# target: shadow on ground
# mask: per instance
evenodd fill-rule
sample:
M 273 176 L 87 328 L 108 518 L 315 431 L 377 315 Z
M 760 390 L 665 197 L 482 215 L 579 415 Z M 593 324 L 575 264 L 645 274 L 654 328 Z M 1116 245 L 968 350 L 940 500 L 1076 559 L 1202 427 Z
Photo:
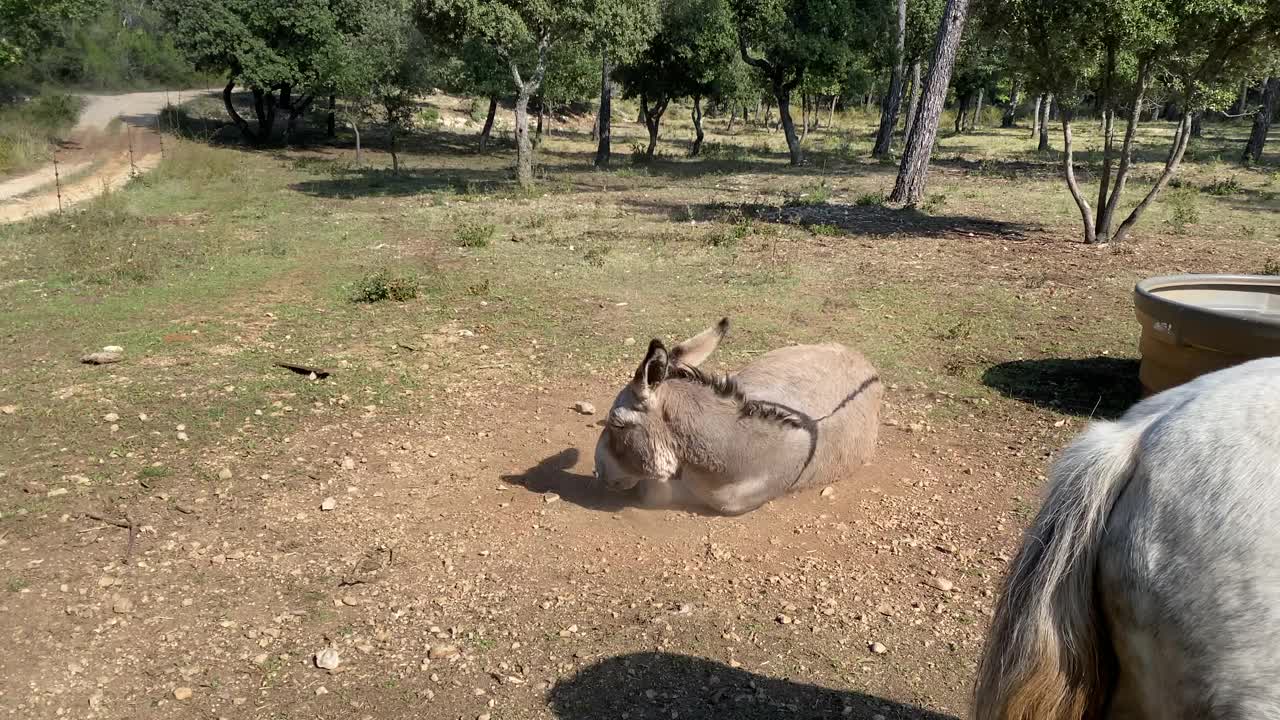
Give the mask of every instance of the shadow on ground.
M 578 462 L 581 453 L 575 448 L 568 448 L 543 460 L 520 475 L 504 475 L 501 479 L 505 482 L 522 487 L 532 492 L 540 494 L 555 493 L 563 500 L 589 509 L 608 512 L 615 512 L 638 505 L 635 494 L 611 491 L 604 487 L 592 476 L 576 473 L 572 469 Z
M 766 222 L 807 227 L 821 226 L 834 229 L 840 234 L 880 236 L 902 235 L 913 236 L 975 236 L 997 237 L 1008 240 L 1024 240 L 1041 228 L 1024 224 L 966 216 L 935 215 L 909 208 L 895 209 L 877 205 L 856 205 L 837 203 L 771 205 L 755 203 L 731 204 L 722 203 L 694 204 L 641 200 L 628 203 L 637 210 L 667 217 L 673 221 L 682 222 L 710 220 L 732 222 L 744 217 Z
M 1011 361 L 992 366 L 982 376 L 983 383 L 1008 397 L 1042 407 L 1069 414 L 1107 419 L 1118 417 L 1141 398 L 1141 386 L 1138 376 L 1139 360 L 1099 356 L 1090 358 L 1055 358 Z
M 648 652 L 612 657 L 586 667 L 572 677 L 556 684 L 549 693 L 549 703 L 558 720 L 597 720 L 608 718 L 706 720 L 813 720 L 835 718 L 902 720 L 957 720 L 947 715 L 853 691 L 841 691 L 759 675 L 700 658 L 657 652 Z

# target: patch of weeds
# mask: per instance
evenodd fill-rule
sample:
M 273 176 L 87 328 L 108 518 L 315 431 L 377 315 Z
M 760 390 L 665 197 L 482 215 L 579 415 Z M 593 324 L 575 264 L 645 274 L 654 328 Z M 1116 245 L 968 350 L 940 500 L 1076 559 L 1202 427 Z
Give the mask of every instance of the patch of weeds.
M 29 584 L 28 581 L 20 577 L 12 577 L 6 583 L 6 588 L 8 592 L 15 593 L 19 592 L 27 588 Z
M 594 267 L 604 267 L 607 256 L 611 250 L 611 246 L 600 244 L 596 244 L 587 248 L 583 255 L 583 259 L 590 265 Z
M 1216 179 L 1202 187 L 1201 191 L 1206 194 L 1216 196 L 1224 196 L 1233 195 L 1241 192 L 1243 188 L 1239 181 L 1234 175 L 1224 179 Z
M 150 479 L 167 477 L 171 472 L 166 466 L 147 466 L 137 473 L 138 479 Z
M 702 146 L 702 155 L 708 159 L 741 162 L 746 160 L 748 156 L 746 148 L 733 143 L 707 142 Z
M 943 193 L 935 193 L 927 196 L 924 203 L 919 208 L 927 214 L 933 214 L 941 210 L 945 205 L 947 201 L 947 195 Z
M 489 102 L 483 98 L 472 98 L 469 113 L 469 118 L 473 123 L 480 124 L 487 118 Z
M 395 275 L 386 270 L 379 270 L 366 275 L 354 284 L 350 297 L 351 301 L 357 303 L 373 303 L 389 300 L 400 302 L 408 301 L 417 297 L 419 285 L 418 279 L 411 275 Z
M 455 231 L 455 240 L 460 247 L 469 248 L 483 248 L 488 246 L 496 233 L 496 226 L 478 221 L 467 221 L 460 224 Z
M 542 212 L 538 212 L 527 219 L 526 226 L 531 229 L 543 229 L 549 226 L 550 220 L 547 214 Z
M 875 206 L 875 207 L 882 206 L 885 200 L 885 195 L 875 192 L 868 192 L 858 196 L 855 201 L 855 205 L 862 207 Z
M 417 113 L 416 118 L 416 123 L 421 126 L 426 127 L 433 127 L 440 122 L 440 115 L 437 109 L 433 107 L 427 107 Z
M 1179 231 L 1184 231 L 1190 226 L 1199 223 L 1200 217 L 1197 201 L 1197 194 L 1194 188 L 1184 187 L 1168 194 L 1166 201 L 1170 209 L 1170 216 L 1167 223 Z
M 648 153 L 646 146 L 637 143 L 630 146 L 630 163 L 634 166 L 641 166 L 649 164 L 652 158 Z
M 824 179 L 815 184 L 810 186 L 798 194 L 789 193 L 784 205 L 790 207 L 808 207 L 826 205 L 830 201 L 832 192 Z
M 839 235 L 841 232 L 837 226 L 830 224 L 816 224 L 807 226 L 808 231 L 816 236 L 830 237 Z
M 469 296 L 484 297 L 489 295 L 491 291 L 491 284 L 489 278 L 485 278 L 480 282 L 467 286 L 466 291 Z
M 1262 270 L 1262 275 L 1276 276 L 1280 276 L 1280 260 L 1273 258 L 1268 258 L 1264 263 Z

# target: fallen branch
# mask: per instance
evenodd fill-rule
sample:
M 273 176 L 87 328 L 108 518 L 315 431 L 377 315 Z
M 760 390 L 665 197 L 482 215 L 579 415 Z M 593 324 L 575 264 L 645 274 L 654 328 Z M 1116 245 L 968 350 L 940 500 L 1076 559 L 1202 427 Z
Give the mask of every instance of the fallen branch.
M 117 527 L 128 530 L 128 539 L 126 551 L 123 561 L 124 564 L 129 564 L 132 556 L 138 532 L 137 525 L 131 516 L 127 515 L 124 520 L 119 520 L 94 512 L 87 512 L 86 517 Z
M 330 375 L 329 371 L 323 369 L 288 363 L 280 362 L 276 362 L 275 366 L 289 370 L 298 374 L 309 376 L 314 375 L 316 379 L 324 379 Z

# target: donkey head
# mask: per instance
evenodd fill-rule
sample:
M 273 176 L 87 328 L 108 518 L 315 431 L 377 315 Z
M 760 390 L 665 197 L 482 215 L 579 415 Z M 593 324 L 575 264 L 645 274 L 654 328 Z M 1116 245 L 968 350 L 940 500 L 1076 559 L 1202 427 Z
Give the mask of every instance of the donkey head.
M 679 462 L 675 440 L 668 427 L 663 405 L 663 383 L 673 367 L 679 365 L 695 367 L 704 361 L 716 348 L 728 329 L 729 323 L 726 317 L 714 326 L 668 350 L 660 340 L 654 339 L 631 381 L 616 397 L 595 450 L 595 475 L 612 489 L 622 490 L 630 489 L 645 480 L 664 482 L 678 474 Z

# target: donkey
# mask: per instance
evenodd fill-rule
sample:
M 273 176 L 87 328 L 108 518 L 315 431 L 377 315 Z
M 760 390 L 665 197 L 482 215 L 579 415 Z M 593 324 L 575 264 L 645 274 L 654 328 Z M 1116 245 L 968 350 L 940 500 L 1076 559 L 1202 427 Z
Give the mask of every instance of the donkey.
M 732 376 L 713 375 L 697 368 L 717 347 L 729 328 L 728 318 L 669 350 L 655 338 L 630 383 L 619 393 L 611 409 L 595 450 L 595 474 L 608 488 L 627 491 L 640 486 L 650 504 L 693 503 L 727 515 L 740 515 L 796 488 L 835 482 L 870 460 L 877 438 L 882 387 L 875 370 L 863 356 L 838 344 L 795 346 L 770 351 Z
M 1257 360 L 1204 376 L 1139 402 L 1118 421 L 1094 423 L 1062 453 L 1051 469 L 1047 497 L 1025 537 L 1002 590 L 975 685 L 975 715 L 978 720 L 1226 720 L 1280 717 L 1280 358 Z

